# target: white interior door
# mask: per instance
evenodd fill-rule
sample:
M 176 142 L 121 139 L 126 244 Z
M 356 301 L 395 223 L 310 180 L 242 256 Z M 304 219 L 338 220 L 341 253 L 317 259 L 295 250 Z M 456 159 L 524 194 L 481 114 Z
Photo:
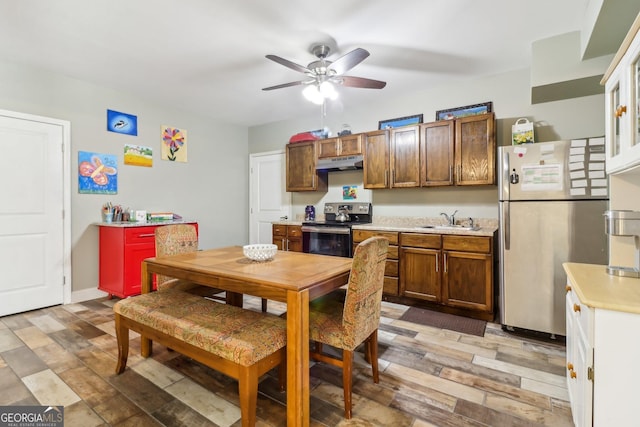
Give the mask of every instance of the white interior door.
M 70 276 L 70 252 L 67 233 L 69 221 L 65 217 L 65 208 L 68 203 L 65 187 L 68 183 L 65 177 L 65 160 L 68 156 L 69 122 L 4 111 L 0 111 L 0 140 L 4 142 L 3 153 L 0 157 L 0 169 L 4 178 L 0 190 L 0 269 L 0 316 L 58 304 L 70 299 L 70 290 L 65 295 L 65 276 Z
M 286 162 L 284 150 L 275 152 L 259 153 L 250 155 L 250 220 L 249 235 L 250 243 L 272 243 L 272 222 L 284 219 L 289 219 L 291 215 L 291 195 L 286 190 Z

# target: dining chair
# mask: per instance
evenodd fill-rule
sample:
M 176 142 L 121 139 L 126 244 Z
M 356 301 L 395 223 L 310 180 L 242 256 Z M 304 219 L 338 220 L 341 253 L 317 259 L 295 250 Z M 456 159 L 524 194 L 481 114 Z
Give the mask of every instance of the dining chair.
M 191 224 L 172 224 L 155 228 L 155 237 L 156 257 L 168 256 L 194 252 L 198 250 L 199 245 L 197 232 L 195 226 Z M 218 300 L 226 301 L 226 296 L 222 295 L 223 290 L 193 283 L 185 280 L 172 278 L 167 276 L 157 275 L 157 287 L 158 291 L 173 289 L 180 290 Z
M 343 373 L 344 405 L 346 420 L 352 417 L 352 368 L 354 351 L 364 342 L 365 358 L 371 365 L 374 383 L 379 383 L 377 334 L 380 317 L 385 266 L 389 241 L 383 237 L 375 236 L 365 240 L 356 247 L 347 287 L 345 293 L 336 292 L 312 301 L 309 310 L 309 335 L 314 344 L 310 350 L 311 359 L 341 368 Z M 338 358 L 323 352 L 323 343 L 342 351 L 342 359 Z
M 155 237 L 156 257 L 175 255 L 197 251 L 199 246 L 196 228 L 193 224 L 169 224 L 155 229 Z M 167 276 L 157 275 L 157 287 L 158 291 L 169 289 L 177 289 L 209 298 L 226 302 L 226 294 L 224 290 L 196 284 L 185 280 L 172 278 Z M 262 312 L 267 312 L 267 300 L 262 298 Z

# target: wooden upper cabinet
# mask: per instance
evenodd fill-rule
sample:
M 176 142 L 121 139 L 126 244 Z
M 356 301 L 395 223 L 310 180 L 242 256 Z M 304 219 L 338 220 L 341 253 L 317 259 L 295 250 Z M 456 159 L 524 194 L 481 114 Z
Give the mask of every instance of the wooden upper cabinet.
M 328 187 L 328 177 L 327 172 L 318 173 L 316 169 L 317 149 L 316 141 L 303 142 L 290 144 L 286 145 L 286 191 L 290 192 L 305 191 L 327 191 Z
M 455 179 L 457 185 L 491 185 L 496 183 L 495 168 L 496 149 L 495 132 L 495 118 L 493 113 L 466 117 L 455 120 Z
M 421 126 L 421 139 L 420 150 L 422 159 L 421 166 L 421 186 L 441 186 L 454 185 L 454 121 L 450 120 L 443 120 L 435 122 L 428 123 Z
M 353 134 L 334 138 L 329 138 L 318 141 L 318 158 L 328 158 L 344 156 L 349 156 L 362 154 L 362 134 Z
M 352 134 L 339 137 L 340 143 L 340 156 L 345 156 L 358 155 L 363 153 L 362 144 L 363 134 Z
M 389 174 L 390 156 L 389 133 L 387 130 L 379 130 L 366 133 L 363 136 L 363 152 L 364 156 L 363 169 L 363 176 L 364 188 L 372 189 L 389 188 Z
M 318 158 L 324 158 L 339 157 L 339 138 L 328 138 L 326 139 L 320 140 L 317 142 L 318 148 Z
M 390 167 L 391 173 L 390 188 L 411 187 L 420 187 L 420 128 L 417 124 L 416 126 L 406 126 L 390 130 Z

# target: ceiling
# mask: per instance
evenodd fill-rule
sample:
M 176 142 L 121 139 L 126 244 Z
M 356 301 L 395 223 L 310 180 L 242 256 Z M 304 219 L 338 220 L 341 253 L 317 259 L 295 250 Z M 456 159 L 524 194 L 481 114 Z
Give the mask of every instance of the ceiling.
M 303 99 L 300 86 L 268 91 L 261 88 L 302 79 L 304 75 L 264 58 L 269 53 L 305 66 L 315 59 L 309 52 L 310 45 L 324 42 L 336 49 L 327 59 L 333 59 L 357 47 L 367 49 L 372 55 L 346 74 L 386 81 L 388 86 L 381 90 L 340 87 L 340 109 L 353 108 L 452 81 L 530 67 L 532 41 L 582 29 L 589 0 L 399 0 L 325 0 L 321 2 L 302 0 L 91 0 L 15 0 L 2 2 L 0 9 L 0 58 L 52 70 L 71 77 L 128 92 L 151 100 L 244 126 L 251 126 L 313 114 L 320 108 Z M 127 109 L 127 105 L 111 105 L 106 107 Z

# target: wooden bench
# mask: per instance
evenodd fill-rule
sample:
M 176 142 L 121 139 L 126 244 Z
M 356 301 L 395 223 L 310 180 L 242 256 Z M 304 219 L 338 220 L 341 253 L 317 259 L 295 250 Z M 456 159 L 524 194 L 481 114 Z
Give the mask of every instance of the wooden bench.
M 242 426 L 254 426 L 256 421 L 258 381 L 261 376 L 276 366 L 280 365 L 279 372 L 280 387 L 284 391 L 286 367 L 286 320 L 272 314 L 257 312 L 213 301 L 178 290 L 169 290 L 161 292 L 152 292 L 118 301 L 114 306 L 118 350 L 117 375 L 126 369 L 129 345 L 129 330 L 132 330 L 237 380 L 239 384 L 239 392 Z M 145 358 L 151 354 L 141 354 Z

